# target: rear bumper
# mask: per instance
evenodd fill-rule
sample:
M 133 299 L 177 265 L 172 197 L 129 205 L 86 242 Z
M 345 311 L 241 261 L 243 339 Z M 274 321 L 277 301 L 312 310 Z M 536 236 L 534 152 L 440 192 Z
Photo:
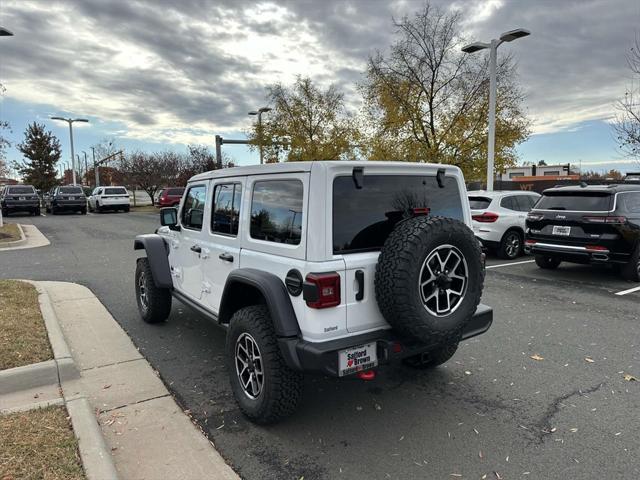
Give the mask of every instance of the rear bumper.
M 587 246 L 567 245 L 556 243 L 549 241 L 534 241 L 537 243 L 529 244 L 525 243 L 525 252 L 535 255 L 543 255 L 574 263 L 580 263 L 584 264 L 595 263 L 599 264 L 604 263 L 627 263 L 630 257 L 630 253 L 615 252 L 605 247 L 601 247 L 601 249 L 594 249 Z
M 281 351 L 287 363 L 292 369 L 300 371 L 319 373 L 332 376 L 338 376 L 338 351 L 364 344 L 376 343 L 378 360 L 380 365 L 391 363 L 401 359 L 437 348 L 439 344 L 408 343 L 405 339 L 398 337 L 393 330 L 381 330 L 364 334 L 326 342 L 317 343 L 305 341 L 296 337 L 279 338 L 278 340 Z M 463 331 L 460 341 L 485 333 L 491 326 L 493 319 L 493 309 L 481 303 L 477 308 L 475 313 Z M 401 345 L 401 352 L 396 351 L 398 345 Z
M 52 202 L 51 206 L 57 209 L 55 210 L 71 210 L 75 211 L 80 210 L 86 208 L 86 200 L 69 200 L 67 201 L 58 201 Z
M 9 211 L 29 211 L 36 210 L 40 205 L 39 200 L 19 201 L 9 201 L 5 200 L 2 204 L 2 207 Z

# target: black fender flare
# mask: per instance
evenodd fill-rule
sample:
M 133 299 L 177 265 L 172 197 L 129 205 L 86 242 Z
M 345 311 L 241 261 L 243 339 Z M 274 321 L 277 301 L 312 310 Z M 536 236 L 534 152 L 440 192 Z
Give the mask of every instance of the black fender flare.
M 239 306 L 244 306 L 243 286 L 254 288 L 261 294 L 270 313 L 273 323 L 275 332 L 278 337 L 292 337 L 300 335 L 300 331 L 296 316 L 288 292 L 284 283 L 281 279 L 272 273 L 250 268 L 240 268 L 231 272 L 227 279 L 221 299 L 219 314 L 219 323 L 228 324 L 232 316 Z
M 170 267 L 168 258 L 169 248 L 166 240 L 161 236 L 157 234 L 145 234 L 136 236 L 134 243 L 134 250 L 145 250 L 147 258 L 149 262 L 155 286 L 159 288 L 172 288 L 173 286 Z

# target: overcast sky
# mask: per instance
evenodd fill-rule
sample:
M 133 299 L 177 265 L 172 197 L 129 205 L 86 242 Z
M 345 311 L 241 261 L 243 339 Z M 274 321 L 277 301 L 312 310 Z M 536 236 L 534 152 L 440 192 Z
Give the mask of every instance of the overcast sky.
M 301 0 L 256 3 L 242 0 L 124 0 L 0 0 L 0 24 L 14 32 L 15 37 L 0 39 L 0 80 L 7 90 L 0 106 L 2 118 L 11 121 L 14 140 L 20 140 L 27 121 L 44 121 L 52 114 L 87 116 L 92 122 L 77 131 L 77 150 L 85 149 L 105 136 L 114 136 L 121 145 L 132 147 L 181 149 L 188 143 L 212 144 L 215 133 L 237 137 L 252 121 L 247 112 L 265 104 L 265 86 L 276 81 L 291 83 L 297 74 L 308 75 L 322 84 L 336 83 L 353 105 L 358 100 L 355 84 L 361 80 L 367 58 L 377 49 L 384 51 L 394 39 L 392 19 L 418 10 L 424 2 L 409 0 Z M 640 0 L 463 0 L 431 2 L 446 8 L 459 9 L 465 16 L 465 32 L 470 40 L 486 40 L 518 26 L 532 30 L 532 36 L 499 47 L 514 54 L 518 60 L 520 80 L 527 95 L 526 104 L 536 134 L 520 148 L 522 160 L 574 161 L 615 166 L 625 165 L 616 148 L 607 123 L 615 112 L 614 103 L 623 95 L 631 77 L 624 58 L 640 29 Z M 47 121 L 67 149 L 66 129 Z M 253 159 L 242 151 L 233 152 L 244 163 Z

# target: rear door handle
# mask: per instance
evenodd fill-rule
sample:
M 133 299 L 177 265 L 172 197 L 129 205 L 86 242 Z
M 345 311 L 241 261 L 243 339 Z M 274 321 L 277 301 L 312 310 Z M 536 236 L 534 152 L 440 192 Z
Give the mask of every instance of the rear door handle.
M 202 250 L 200 246 L 198 245 L 194 245 L 190 247 L 190 250 L 196 253 L 200 254 Z
M 355 296 L 356 301 L 362 301 L 364 297 L 364 272 L 361 270 L 357 270 L 355 273 L 355 278 L 357 282 L 358 286 L 358 290 Z
M 234 258 L 232 254 L 226 252 L 220 254 L 219 257 L 221 260 L 229 262 L 233 262 Z

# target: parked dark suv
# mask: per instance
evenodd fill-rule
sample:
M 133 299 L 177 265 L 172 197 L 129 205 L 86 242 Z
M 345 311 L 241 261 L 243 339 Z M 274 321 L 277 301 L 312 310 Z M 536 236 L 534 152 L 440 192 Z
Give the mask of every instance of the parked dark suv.
M 82 187 L 70 185 L 56 187 L 51 191 L 49 196 L 45 200 L 45 205 L 46 211 L 51 213 L 56 214 L 62 211 L 76 211 L 86 215 L 87 211 L 87 200 Z
M 537 265 L 542 268 L 551 269 L 556 268 L 563 261 L 587 264 L 613 264 L 627 280 L 640 281 L 640 185 L 630 185 L 605 185 L 558 187 L 545 190 L 535 207 L 527 216 L 526 229 L 525 251 L 534 254 Z
M 9 185 L 0 189 L 0 204 L 3 216 L 7 215 L 14 212 L 28 212 L 34 215 L 40 215 L 40 199 L 34 187 L 30 185 Z

